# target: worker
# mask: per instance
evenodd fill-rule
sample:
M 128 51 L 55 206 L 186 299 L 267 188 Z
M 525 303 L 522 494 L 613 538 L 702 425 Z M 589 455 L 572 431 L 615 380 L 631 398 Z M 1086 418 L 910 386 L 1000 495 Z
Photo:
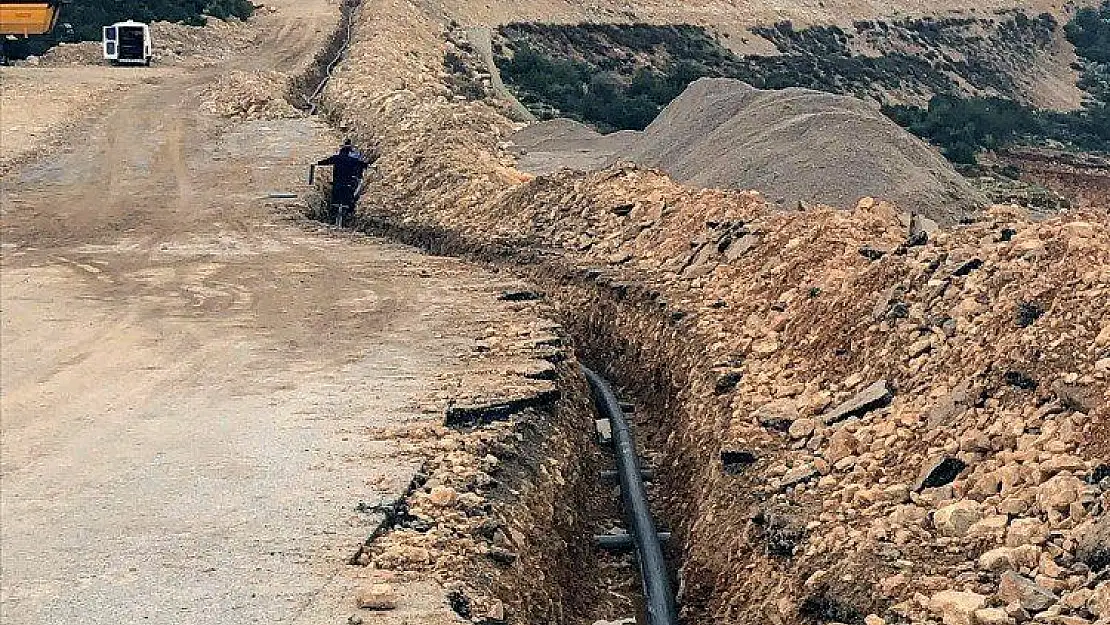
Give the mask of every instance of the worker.
M 317 166 L 333 166 L 333 179 L 331 200 L 332 210 L 342 210 L 337 207 L 344 207 L 348 210 L 353 210 L 361 189 L 362 178 L 365 171 L 378 157 L 375 152 L 367 156 L 354 149 L 351 139 L 347 138 L 337 154 L 317 162 Z

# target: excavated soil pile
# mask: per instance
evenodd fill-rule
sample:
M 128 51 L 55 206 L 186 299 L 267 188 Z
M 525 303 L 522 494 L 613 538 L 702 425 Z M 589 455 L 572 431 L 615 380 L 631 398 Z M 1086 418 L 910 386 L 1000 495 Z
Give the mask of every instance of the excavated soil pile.
M 283 73 L 270 71 L 256 71 L 248 72 L 235 70 L 220 76 L 202 93 L 202 105 L 206 111 L 223 117 L 247 120 L 294 118 L 303 116 L 302 112 L 293 107 L 286 98 L 289 88 L 289 77 Z
M 803 89 L 759 90 L 737 80 L 705 78 L 692 83 L 643 133 L 623 133 L 604 137 L 574 122 L 558 120 L 523 130 L 513 140 L 525 155 L 520 166 L 534 173 L 549 173 L 563 164 L 586 170 L 623 159 L 663 170 L 679 181 L 698 186 L 760 190 L 781 205 L 822 204 L 845 208 L 853 206 L 861 197 L 870 196 L 890 201 L 907 211 L 924 214 L 941 223 L 954 223 L 978 210 L 985 201 L 940 155 L 861 100 Z
M 885 201 L 849 199 L 849 211 L 820 207 L 788 212 L 753 191 L 685 187 L 657 171 L 634 165 L 532 178 L 514 169 L 507 139 L 514 125 L 488 104 L 458 100 L 443 84 L 444 23 L 416 3 L 366 4 L 349 59 L 326 90 L 326 112 L 349 127 L 359 142 L 381 146 L 380 177 L 366 190 L 362 226 L 436 249 L 499 259 L 544 286 L 587 356 L 616 363 L 613 375 L 643 396 L 644 415 L 656 415 L 654 440 L 666 518 L 680 548 L 682 610 L 686 623 L 865 623 L 1101 623 L 1110 617 L 1110 557 L 1106 548 L 1110 506 L 1110 238 L 1106 214 L 1078 212 L 1035 222 L 1013 207 L 991 207 L 973 224 L 945 231 Z M 520 624 L 526 616 L 510 608 L 502 620 Z M 573 463 L 567 450 L 552 450 L 552 460 Z M 953 218 L 964 210 L 958 204 L 939 216 Z M 842 140 L 871 141 L 864 133 Z

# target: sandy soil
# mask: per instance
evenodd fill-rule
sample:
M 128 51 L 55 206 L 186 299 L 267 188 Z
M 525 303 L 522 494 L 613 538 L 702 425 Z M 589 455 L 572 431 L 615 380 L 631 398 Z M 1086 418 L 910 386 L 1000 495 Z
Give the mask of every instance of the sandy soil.
M 0 175 L 4 174 L 16 164 L 26 160 L 56 144 L 68 130 L 83 120 L 98 116 L 102 110 L 134 88 L 160 84 L 177 73 L 170 68 L 118 68 L 105 66 L 56 68 L 26 67 L 0 67 Z
M 7 623 L 345 623 L 361 574 L 345 564 L 380 519 L 357 511 L 358 504 L 397 496 L 410 481 L 418 460 L 397 441 L 376 440 L 370 429 L 442 420 L 442 403 L 462 377 L 491 394 L 537 383 L 497 377 L 515 361 L 471 363 L 475 339 L 522 317 L 515 308 L 496 299 L 506 280 L 453 260 L 434 258 L 355 235 L 337 235 L 280 217 L 281 207 L 265 199 L 271 191 L 301 191 L 307 163 L 334 148 L 336 137 L 310 119 L 230 123 L 203 112 L 198 99 L 217 71 L 295 68 L 312 57 L 334 19 L 328 3 L 289 0 L 262 25 L 277 34 L 263 46 L 221 68 L 194 68 L 175 74 L 128 70 L 129 84 L 119 90 L 112 68 L 4 70 L 27 89 L 5 89 L 5 127 L 55 129 L 85 113 L 90 101 L 112 94 L 111 104 L 69 130 L 64 147 L 12 170 L 3 179 L 2 322 L 2 450 L 0 621 Z M 398 610 L 428 624 L 447 613 L 433 589 L 413 588 Z M 43 142 L 13 130 L 4 147 L 25 160 Z

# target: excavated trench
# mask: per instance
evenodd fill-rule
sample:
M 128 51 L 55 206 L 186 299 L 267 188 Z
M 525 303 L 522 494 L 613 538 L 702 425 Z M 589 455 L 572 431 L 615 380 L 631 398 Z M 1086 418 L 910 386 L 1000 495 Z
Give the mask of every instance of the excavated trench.
M 604 547 L 597 543 L 629 536 L 633 525 L 622 503 L 616 447 L 597 421 L 604 420 L 582 369 L 583 363 L 611 380 L 632 428 L 639 459 L 647 475 L 647 500 L 663 542 L 667 580 L 672 590 L 678 588 L 682 541 L 668 511 L 675 500 L 669 483 L 679 478 L 673 463 L 658 450 L 667 433 L 660 417 L 674 401 L 673 384 L 662 369 L 655 368 L 645 377 L 627 365 L 628 344 L 618 336 L 616 327 L 601 322 L 611 310 L 603 308 L 584 318 L 560 313 L 571 294 L 548 289 L 547 303 L 553 305 L 564 332 L 558 349 L 547 358 L 554 364 L 558 397 L 529 398 L 515 403 L 450 412 L 443 423 L 458 433 L 481 440 L 476 457 L 493 455 L 499 460 L 493 487 L 485 492 L 492 505 L 483 512 L 490 519 L 473 529 L 479 542 L 490 546 L 484 557 L 446 577 L 450 604 L 459 615 L 489 625 L 500 623 L 571 625 L 663 623 L 646 616 L 638 556 L 629 545 Z M 376 561 L 396 533 L 427 532 L 436 524 L 410 512 L 415 502 L 443 482 L 437 470 L 446 465 L 443 457 L 430 457 L 402 497 L 371 510 L 383 514 L 382 524 L 354 554 L 349 564 L 365 566 Z M 502 251 L 472 250 L 446 234 L 417 234 L 364 220 L 362 231 L 407 243 L 436 254 L 460 256 L 496 266 L 507 258 Z M 328 223 L 327 180 L 322 178 L 309 198 L 307 218 Z M 504 619 L 483 617 L 492 596 L 505 604 Z
M 588 366 L 610 381 L 623 403 L 632 406 L 628 415 L 640 460 L 651 477 L 645 494 L 657 527 L 668 536 L 662 547 L 671 587 L 683 601 L 679 623 L 705 622 L 701 604 L 715 591 L 712 576 L 699 577 L 688 561 L 690 523 L 697 515 L 704 458 L 674 441 L 687 440 L 683 391 L 688 385 L 687 372 L 677 365 L 698 349 L 677 331 L 678 318 L 660 309 L 649 293 L 637 293 L 592 274 L 552 265 L 533 249 L 473 245 L 447 230 L 427 229 L 377 220 L 364 215 L 355 226 L 364 232 L 412 245 L 435 254 L 457 256 L 515 273 L 539 286 L 563 329 L 562 346 L 549 358 L 556 370 L 557 397 L 542 397 L 463 416 L 447 414 L 444 422 L 463 441 L 458 448 L 471 454 L 491 478 L 479 485 L 455 481 L 457 451 L 432 452 L 404 496 L 377 508 L 383 523 L 349 560 L 352 566 L 383 566 L 422 571 L 440 580 L 448 591 L 446 601 L 459 616 L 484 625 L 517 624 L 577 625 L 663 623 L 646 615 L 638 557 L 632 549 L 606 549 L 597 545 L 600 538 L 627 533 L 632 528 L 621 504 L 621 489 L 612 478 L 618 465 L 612 444 L 599 440 L 597 407 L 580 365 Z M 291 82 L 289 97 L 298 107 L 316 113 L 316 100 L 349 44 L 359 0 L 346 0 L 335 32 L 314 66 Z M 431 519 L 413 510 L 445 483 L 484 492 L 486 503 L 464 514 L 483 521 L 469 524 L 456 518 Z M 436 548 L 472 553 L 441 571 L 421 560 L 392 562 L 387 559 L 406 538 L 437 533 Z M 308 196 L 307 217 L 328 221 L 326 173 Z M 496 469 L 487 466 L 488 458 L 496 458 Z
M 680 364 L 694 361 L 699 346 L 684 336 L 680 317 L 663 311 L 649 292 L 642 292 L 634 285 L 609 282 L 604 276 L 551 265 L 535 250 L 472 245 L 448 231 L 394 224 L 366 215 L 357 226 L 364 232 L 412 245 L 433 254 L 457 256 L 513 272 L 537 285 L 558 313 L 574 361 L 580 361 L 610 381 L 623 401 L 635 408 L 628 414 L 643 465 L 652 475 L 647 497 L 660 531 L 669 534 L 663 546 L 672 585 L 681 598 L 679 623 L 706 622 L 707 607 L 718 591 L 713 575 L 690 560 L 689 534 L 705 492 L 700 475 L 719 458 L 717 453 L 699 454 L 686 416 L 692 410 L 689 371 Z M 620 508 L 619 488 L 599 478 L 601 472 L 615 468 L 612 450 L 598 445 L 592 429 L 598 414 L 585 399 L 586 382 L 576 368 L 560 367 L 558 382 L 565 401 L 568 391 L 578 400 L 574 416 L 548 417 L 548 426 L 580 443 L 561 450 L 539 443 L 527 451 L 533 462 L 546 462 L 567 469 L 573 480 L 552 494 L 576 502 L 563 518 L 551 517 L 553 525 L 529 537 L 542 545 L 545 533 L 563 535 L 567 548 L 544 551 L 553 569 L 564 573 L 547 582 L 564 585 L 550 595 L 563 597 L 563 604 L 540 619 L 522 610 L 519 623 L 649 623 L 642 610 L 641 581 L 635 556 L 629 553 L 609 553 L 590 546 L 595 536 L 628 529 L 627 517 Z M 511 513 L 530 515 L 529 502 L 509 502 Z M 531 584 L 535 579 L 524 570 L 515 572 L 517 583 Z M 738 495 L 750 478 L 738 474 L 734 483 Z M 557 611 L 562 619 L 550 618 Z

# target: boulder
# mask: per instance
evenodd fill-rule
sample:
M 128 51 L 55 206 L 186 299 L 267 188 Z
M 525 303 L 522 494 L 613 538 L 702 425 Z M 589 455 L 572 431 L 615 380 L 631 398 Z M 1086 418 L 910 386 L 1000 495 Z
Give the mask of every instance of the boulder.
M 1100 572 L 1110 567 L 1110 516 L 1103 515 L 1100 519 L 1090 521 L 1075 530 L 1076 544 L 1076 557 L 1090 567 L 1093 571 Z
M 1087 602 L 1087 608 L 1092 614 L 1101 619 L 1106 619 L 1110 620 L 1110 581 L 1105 581 L 1096 586 L 1092 594 Z
M 1040 586 L 1030 579 L 1012 571 L 1008 571 L 1001 576 L 998 593 L 999 599 L 1005 604 L 1017 603 L 1024 609 L 1034 614 L 1043 611 L 1058 602 L 1059 598 L 1050 591 Z
M 1007 614 L 1005 610 L 997 608 L 987 608 L 976 610 L 974 614 L 976 625 L 1012 625 L 1016 621 Z
M 1078 478 L 1067 474 L 1060 474 L 1050 479 L 1038 488 L 1037 502 L 1041 509 L 1046 512 L 1054 510 L 1067 510 L 1071 504 L 1076 502 L 1085 490 L 1086 484 Z
M 998 573 L 1015 569 L 1015 562 L 1013 550 L 1007 547 L 999 547 L 988 551 L 984 553 L 979 557 L 978 562 L 979 568 L 983 570 Z
M 359 590 L 356 596 L 356 602 L 359 608 L 373 610 L 394 610 L 397 606 L 398 598 L 396 590 L 390 584 L 372 584 Z
M 767 428 L 776 430 L 787 431 L 791 425 L 799 416 L 798 409 L 795 401 L 791 399 L 781 399 L 767 403 L 755 410 L 752 414 L 759 424 Z
M 855 417 L 860 417 L 873 410 L 884 407 L 890 404 L 894 395 L 886 380 L 880 380 L 867 387 L 848 400 L 840 404 L 822 417 L 823 422 L 829 425 Z
M 934 613 L 940 615 L 944 625 L 974 625 L 974 615 L 976 611 L 986 607 L 987 597 L 978 593 L 947 590 L 933 595 L 929 601 L 929 609 Z
M 794 439 L 802 439 L 811 436 L 815 430 L 816 426 L 816 420 L 808 418 L 801 418 L 794 421 L 790 426 L 788 430 L 789 436 Z
M 1046 541 L 1048 530 L 1044 523 L 1034 518 L 1023 518 L 1012 521 L 1006 535 L 1005 541 L 1005 545 L 1009 547 L 1018 547 L 1026 545 L 1041 545 Z
M 847 430 L 839 429 L 830 437 L 828 446 L 825 451 L 824 456 L 827 461 L 834 464 L 845 458 L 855 455 L 859 451 L 860 445 L 859 440 Z
M 941 535 L 952 537 L 962 537 L 967 535 L 972 525 L 980 520 L 979 506 L 977 502 L 965 499 L 939 509 L 933 516 L 933 524 Z

